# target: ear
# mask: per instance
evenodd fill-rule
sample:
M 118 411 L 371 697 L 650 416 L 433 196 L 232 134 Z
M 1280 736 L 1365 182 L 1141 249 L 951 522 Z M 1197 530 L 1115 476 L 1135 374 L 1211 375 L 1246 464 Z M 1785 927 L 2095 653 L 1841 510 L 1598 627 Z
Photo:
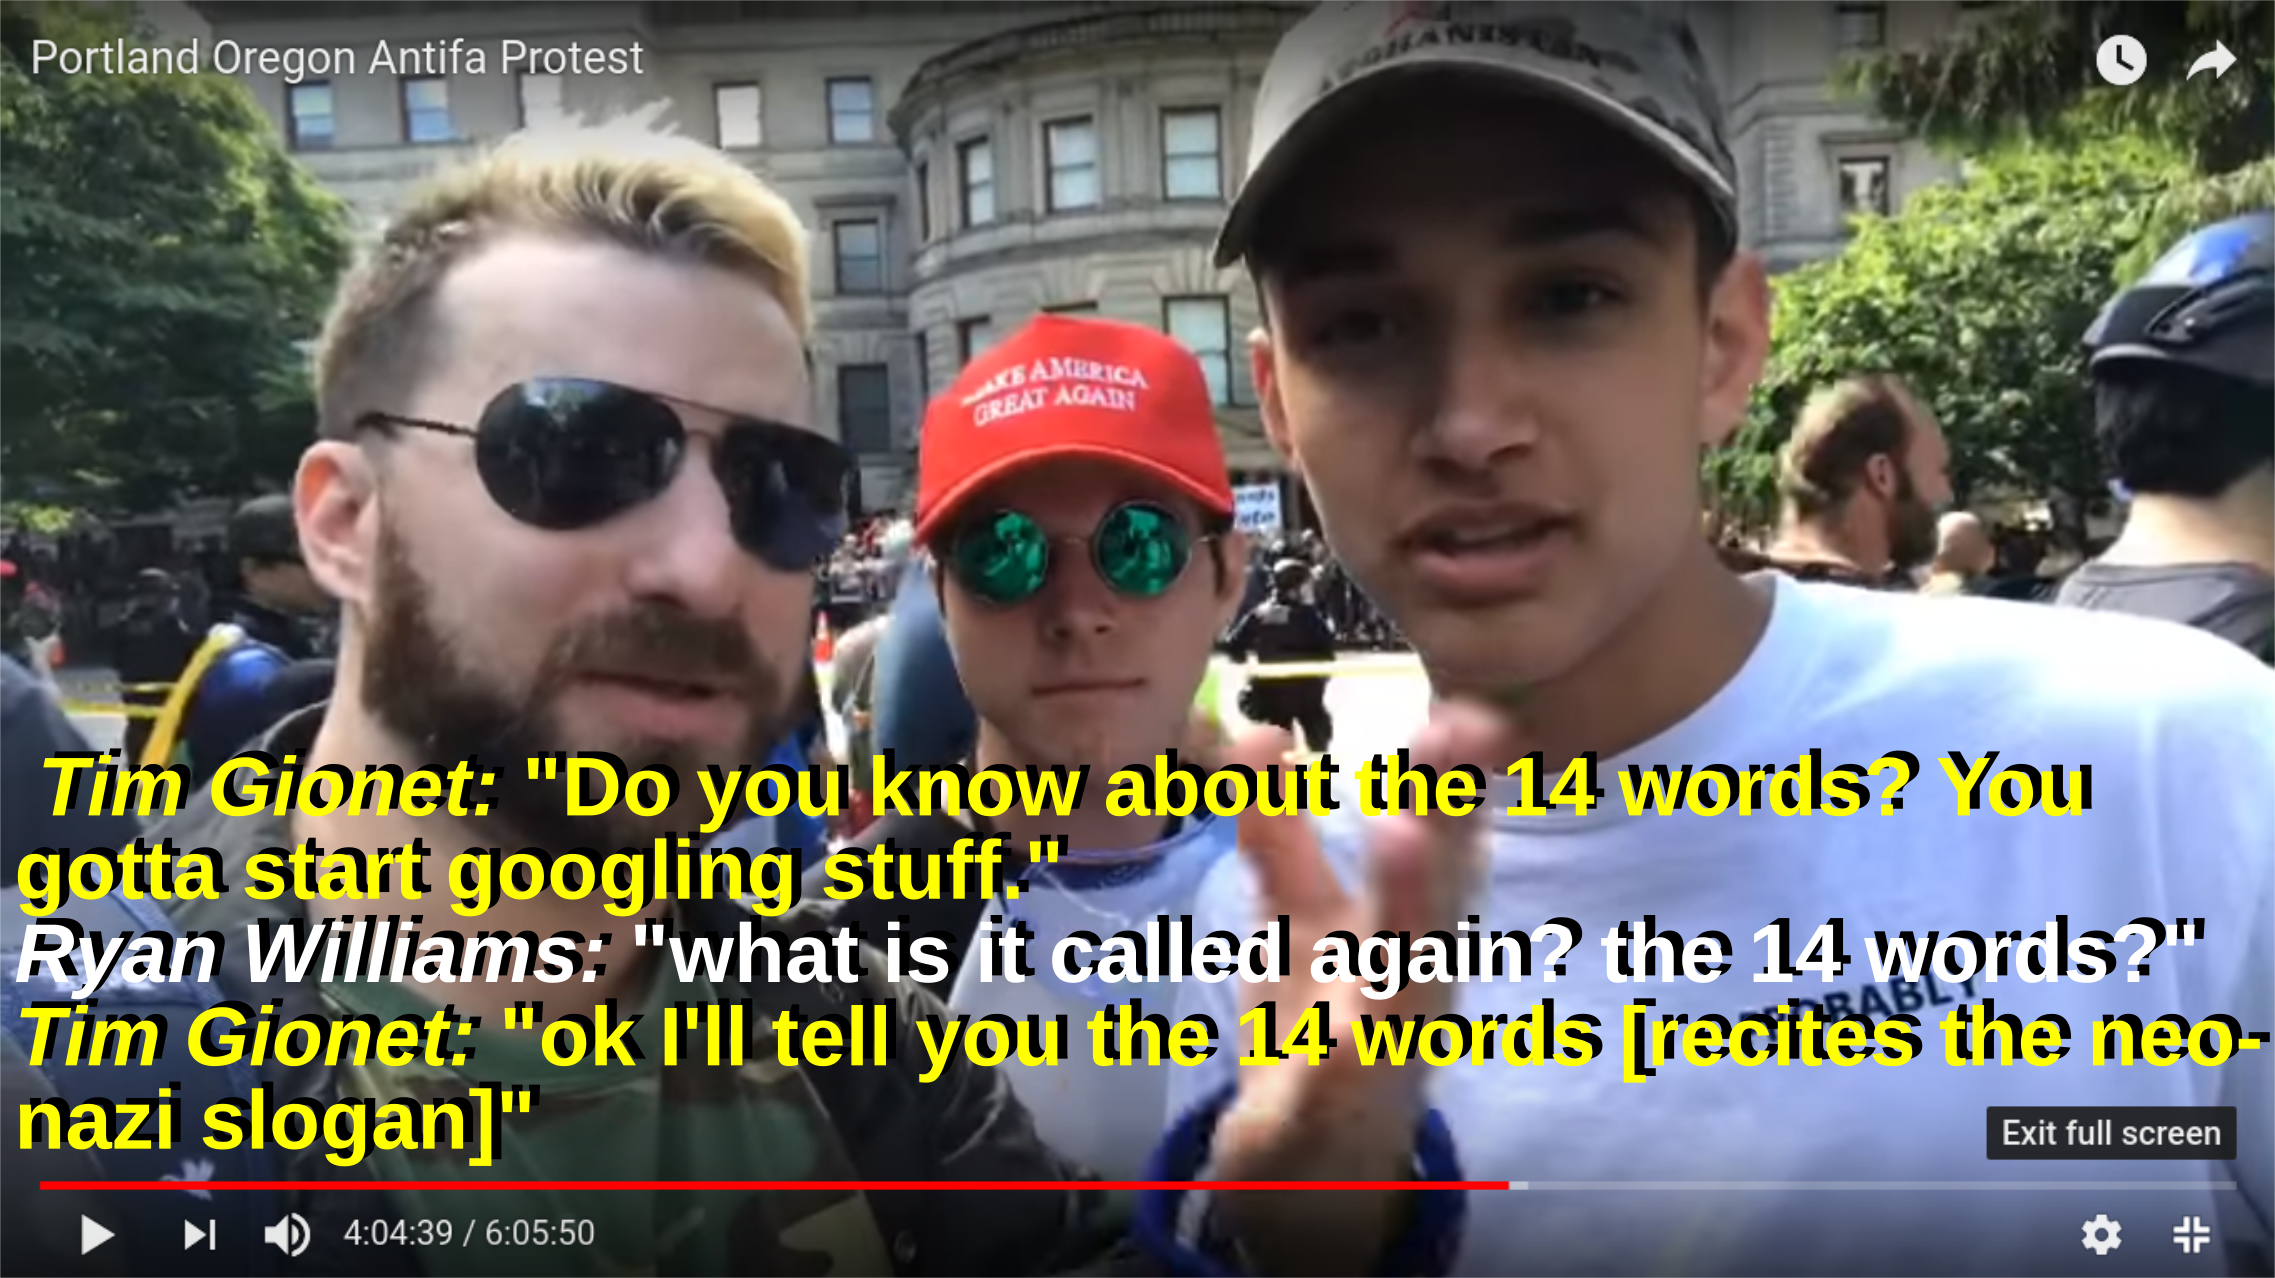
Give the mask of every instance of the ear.
M 1744 418 L 1769 350 L 1772 303 L 1766 270 L 1760 256 L 1750 253 L 1735 254 L 1710 294 L 1705 329 L 1706 353 L 1701 368 L 1700 440 L 1709 447 L 1723 444 Z
M 923 555 L 926 567 L 926 578 L 935 594 L 935 603 L 944 623 L 947 610 L 946 598 L 947 594 L 946 574 L 942 562 L 933 549 L 928 547 L 917 552 Z
M 1277 375 L 1276 355 L 1270 333 L 1266 327 L 1258 327 L 1249 334 L 1248 345 L 1252 370 L 1252 382 L 1258 394 L 1260 419 L 1268 439 L 1275 452 L 1293 469 L 1300 471 L 1300 461 L 1289 431 L 1281 387 Z
M 1876 454 L 1866 459 L 1864 474 L 1864 485 L 1883 501 L 1892 500 L 1899 489 L 1902 478 L 1897 460 L 1886 454 Z
M 1216 583 L 1216 633 L 1221 634 L 1235 619 L 1245 592 L 1247 574 L 1246 567 L 1250 561 L 1251 543 L 1246 533 L 1234 529 L 1219 538 L 1216 550 L 1224 569 Z
M 379 506 L 374 461 L 361 447 L 343 441 L 329 440 L 312 445 L 303 455 L 293 485 L 294 508 L 307 569 L 320 587 L 334 598 L 368 613 L 371 596 L 378 535 Z

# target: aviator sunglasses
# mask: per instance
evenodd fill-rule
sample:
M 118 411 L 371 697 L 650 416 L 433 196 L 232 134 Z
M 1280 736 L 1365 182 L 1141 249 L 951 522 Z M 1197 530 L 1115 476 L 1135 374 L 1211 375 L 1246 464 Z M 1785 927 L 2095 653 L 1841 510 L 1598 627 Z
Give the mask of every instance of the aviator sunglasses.
M 703 407 L 646 391 L 588 378 L 541 377 L 509 386 L 490 401 L 472 427 L 372 411 L 357 419 L 357 429 L 391 424 L 473 439 L 478 473 L 497 506 L 523 524 L 552 531 L 589 529 L 660 495 L 673 481 L 688 452 L 688 433 L 675 406 Z M 808 571 L 832 550 L 846 532 L 848 456 L 838 444 L 817 434 L 780 423 L 729 414 L 712 451 L 712 468 L 727 499 L 733 535 L 744 549 L 780 572 Z
M 1109 587 L 1121 595 L 1150 599 L 1164 594 L 1186 570 L 1195 543 L 1215 540 L 1215 534 L 1195 536 L 1171 510 L 1153 502 L 1131 501 L 1111 509 L 1088 537 L 1052 537 L 1030 516 L 1014 510 L 999 511 L 966 524 L 950 539 L 944 565 L 966 591 L 988 603 L 1007 607 L 1039 594 L 1050 576 L 1055 542 L 1087 543 L 1092 564 Z

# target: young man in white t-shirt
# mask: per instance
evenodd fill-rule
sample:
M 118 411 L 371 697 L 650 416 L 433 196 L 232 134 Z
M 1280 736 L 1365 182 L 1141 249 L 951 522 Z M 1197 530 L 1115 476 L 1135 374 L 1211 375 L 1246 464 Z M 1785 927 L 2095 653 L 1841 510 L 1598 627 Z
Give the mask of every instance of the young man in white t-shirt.
M 1188 914 L 1202 878 L 1233 847 L 1233 825 L 1200 807 L 1182 816 L 1111 811 L 1115 772 L 1130 768 L 1154 776 L 1157 758 L 1189 747 L 1188 718 L 1218 635 L 1236 610 L 1248 549 L 1232 525 L 1233 498 L 1203 370 L 1188 350 L 1157 331 L 1119 322 L 1045 316 L 977 359 L 929 407 L 920 446 L 915 537 L 934 561 L 948 645 L 979 722 L 970 770 L 1084 772 L 1079 799 L 1063 784 L 1034 812 L 990 782 L 976 782 L 963 819 L 883 812 L 861 842 L 917 854 L 946 852 L 971 835 L 1003 836 L 1007 873 L 1025 886 L 982 903 L 862 900 L 839 907 L 879 944 L 905 913 L 904 935 L 944 931 L 951 937 L 949 982 L 936 987 L 974 1024 L 997 1014 L 1020 1026 L 1035 1057 L 1055 1025 L 1064 1064 L 1028 1067 L 1016 1051 L 1004 1065 L 1043 1137 L 1062 1154 L 1109 1178 L 1134 1179 L 1159 1141 L 1169 1066 L 1166 1026 L 1174 985 L 1108 980 L 1088 965 L 1114 962 L 1113 937 Z M 1128 1016 L 1157 1023 L 1128 1035 L 1129 1063 L 1097 1064 L 1091 1019 L 1103 1010 L 1116 1027 L 1129 1000 L 1143 1000 Z M 1024 932 L 1026 975 L 1003 956 L 1001 938 Z M 1058 840 L 1057 860 L 1028 864 L 1034 840 Z M 1085 948 L 1067 953 L 1070 981 L 1053 958 L 1075 933 Z M 897 798 L 913 806 L 921 797 L 912 782 Z
M 1317 828 L 1301 820 L 1244 818 L 1242 849 L 1205 887 L 1196 928 L 1252 927 L 1257 916 L 1291 915 L 1296 970 L 1278 985 L 1187 985 L 1182 1010 L 1237 1020 L 1243 1001 L 1275 1000 L 1282 1030 L 1325 998 L 1338 1044 L 1320 1066 L 1298 1057 L 1271 1069 L 1272 1086 L 1245 1086 L 1215 1132 L 1245 1146 L 1280 1079 L 1333 1070 L 1363 1072 L 1372 1107 L 1353 1107 L 1331 1173 L 1290 1161 L 1291 1177 L 1394 1167 L 1424 1097 L 1453 1121 L 1462 1174 L 1512 1189 L 1471 1193 L 1457 1272 L 1510 1273 L 2266 1273 L 2273 1047 L 2210 1067 L 2090 1064 L 2095 1019 L 2178 1014 L 2192 1025 L 2225 1014 L 2248 1033 L 2275 1031 L 2275 677 L 2220 640 L 2175 625 L 1974 600 L 1906 598 L 1724 570 L 1699 532 L 1698 451 L 1723 441 L 1742 416 L 1769 342 L 1769 288 L 1759 259 L 1738 251 L 1735 168 L 1699 46 L 1673 6 L 1327 5 L 1286 36 L 1265 73 L 1248 178 L 1228 218 L 1219 263 L 1245 262 L 1264 297 L 1268 330 L 1252 349 L 1262 414 L 1273 441 L 1305 477 L 1334 551 L 1415 645 L 1439 695 L 1505 709 L 1486 724 L 1447 704 L 1417 738 L 1415 758 L 1475 761 L 1499 782 L 1467 820 L 1359 814 L 1359 795 Z M 1739 1023 L 1790 998 L 1820 1020 L 1869 1015 L 1877 1032 L 1913 1034 L 1919 1059 L 1892 1068 L 1673 1059 L 1628 1082 L 1624 1009 Z M 1581 924 L 1553 985 L 1545 940 L 1534 947 L 1535 975 L 1408 986 L 1379 1001 L 1313 975 L 1308 940 L 1335 930 L 1532 932 L 1548 919 Z M 2135 940 L 2111 948 L 2118 970 L 2093 982 L 1876 977 L 1874 936 L 1969 930 L 1989 941 L 2062 923 L 2072 940 L 2142 918 L 2171 941 L 2128 980 Z M 2235 1107 L 2234 1144 L 2169 1160 L 1992 1161 L 1989 1106 Z M 1628 815 L 1619 775 L 1630 766 L 1866 769 L 1895 750 L 1919 760 L 1899 795 L 1900 763 L 1861 778 L 1868 804 L 1856 815 Z M 1604 1056 L 1584 1065 L 1511 1063 L 1497 1026 L 1493 1057 L 1360 1070 L 1351 1021 L 1450 1011 L 1516 1019 L 1553 998 L 1555 1017 L 1594 1016 Z M 1944 1018 L 1995 997 L 1995 1014 L 2067 1018 L 2069 1057 L 2046 1065 L 1945 1063 Z M 1729 970 L 1713 981 L 1615 979 L 1603 936 L 1624 921 L 1729 939 Z M 2089 811 L 1959 815 L 1946 752 L 1999 767 L 2064 765 L 2065 797 Z M 1549 786 L 1566 761 L 1593 752 L 1605 798 L 1586 813 L 1503 816 L 1524 798 L 1501 779 L 1510 759 L 1539 750 Z M 1827 919 L 1843 918 L 1849 968 L 1759 982 L 1770 942 L 1756 937 L 1784 919 L 1795 961 Z M 1248 1040 L 1196 1070 L 1175 1070 L 1172 1122 L 1208 1122 Z M 1323 1195 L 1303 1225 L 1385 1210 L 1383 1197 Z M 1284 1209 L 1228 1192 L 1211 1209 L 1251 1220 Z M 1254 766 L 1278 743 L 1250 741 L 1235 751 Z

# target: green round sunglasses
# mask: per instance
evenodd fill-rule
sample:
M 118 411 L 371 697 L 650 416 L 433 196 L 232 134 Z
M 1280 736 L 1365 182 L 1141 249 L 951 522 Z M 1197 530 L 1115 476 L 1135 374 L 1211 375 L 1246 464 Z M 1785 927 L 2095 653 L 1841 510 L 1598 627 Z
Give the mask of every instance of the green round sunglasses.
M 1103 581 L 1118 594 L 1138 598 L 1155 598 L 1166 592 L 1186 570 L 1195 544 L 1215 539 L 1216 534 L 1196 535 L 1167 507 L 1148 501 L 1128 501 L 1110 510 L 1088 537 L 1052 537 L 1030 516 L 1016 510 L 1002 510 L 966 523 L 950 538 L 943 564 L 964 590 L 988 603 L 1003 606 L 1018 604 L 1038 594 L 1049 579 L 1056 541 L 1087 543 L 1090 560 Z

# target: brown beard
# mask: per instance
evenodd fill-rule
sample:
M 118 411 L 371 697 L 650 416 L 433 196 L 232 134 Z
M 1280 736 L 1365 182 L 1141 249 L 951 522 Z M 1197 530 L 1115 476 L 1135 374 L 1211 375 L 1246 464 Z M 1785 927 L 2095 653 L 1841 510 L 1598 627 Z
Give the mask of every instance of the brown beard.
M 359 694 L 382 726 L 404 743 L 417 766 L 443 772 L 472 755 L 490 775 L 488 815 L 473 819 L 494 838 L 532 841 L 531 851 L 550 857 L 581 847 L 604 851 L 644 846 L 672 827 L 695 833 L 700 790 L 695 776 L 705 765 L 752 768 L 790 728 L 789 681 L 762 660 L 744 629 L 733 621 L 699 618 L 677 608 L 649 603 L 569 630 L 556 638 L 521 695 L 463 661 L 464 643 L 443 633 L 434 620 L 430 585 L 413 564 L 403 541 L 383 519 L 378 541 L 373 602 Z M 656 816 L 639 816 L 622 804 L 594 816 L 570 816 L 564 768 L 560 779 L 531 779 L 525 759 L 591 750 L 605 743 L 567 740 L 555 707 L 581 671 L 665 672 L 730 687 L 755 710 L 750 732 L 732 759 L 711 758 L 684 742 L 638 739 L 604 744 L 622 761 L 625 772 L 669 768 L 679 778 L 679 801 Z
M 1909 570 L 1932 559 L 1936 548 L 1938 512 L 1920 498 L 1908 472 L 1900 472 L 1897 489 L 1889 511 L 1889 530 L 1890 557 L 1895 568 Z

